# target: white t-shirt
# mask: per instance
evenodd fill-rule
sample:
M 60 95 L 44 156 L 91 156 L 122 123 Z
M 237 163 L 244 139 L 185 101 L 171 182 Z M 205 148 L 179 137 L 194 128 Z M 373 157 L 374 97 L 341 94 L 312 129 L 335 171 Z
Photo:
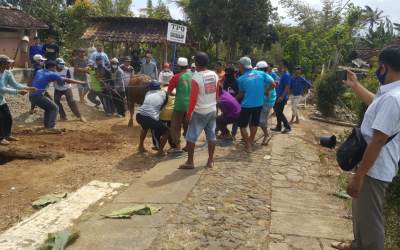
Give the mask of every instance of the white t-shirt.
M 54 82 L 54 86 L 56 90 L 60 91 L 64 91 L 69 89 L 71 88 L 71 84 L 66 84 L 63 80 L 63 84 L 57 83 L 59 82 Z M 69 70 L 66 66 L 62 71 L 58 72 L 57 70 L 57 72 L 61 77 L 66 78 L 71 78 L 71 75 Z
M 385 134 L 390 137 L 400 132 L 400 81 L 399 81 L 381 86 L 373 102 L 369 106 L 365 114 L 361 127 L 361 131 L 367 143 L 370 143 L 373 135 L 373 131 L 377 130 Z M 387 182 L 392 182 L 393 178 L 397 175 L 398 169 L 398 163 L 400 159 L 400 134 L 399 134 L 383 147 L 377 159 L 372 167 L 367 174 L 369 176 L 376 179 Z
M 216 96 L 218 85 L 218 75 L 214 71 L 206 70 L 205 71 L 195 72 L 193 76 L 192 81 L 198 86 L 199 92 L 198 90 L 197 102 L 195 107 L 194 112 L 201 114 L 207 114 L 211 112 L 216 112 L 217 96 Z
M 159 77 L 159 81 L 161 84 L 165 84 L 165 85 L 169 84 L 169 82 L 174 75 L 172 71 L 164 71 L 164 70 L 160 72 Z
M 147 92 L 142 106 L 139 107 L 138 112 L 139 113 L 144 116 L 148 116 L 156 120 L 159 120 L 160 111 L 162 106 L 165 102 L 167 97 L 167 92 L 166 92 L 162 90 L 151 90 Z

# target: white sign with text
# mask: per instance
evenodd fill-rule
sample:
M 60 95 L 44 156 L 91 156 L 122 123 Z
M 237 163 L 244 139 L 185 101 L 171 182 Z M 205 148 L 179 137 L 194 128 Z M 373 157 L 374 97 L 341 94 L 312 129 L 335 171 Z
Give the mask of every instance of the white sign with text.
M 185 26 L 173 23 L 168 23 L 168 27 L 167 40 L 172 42 L 181 43 L 183 44 L 186 43 L 187 27 Z

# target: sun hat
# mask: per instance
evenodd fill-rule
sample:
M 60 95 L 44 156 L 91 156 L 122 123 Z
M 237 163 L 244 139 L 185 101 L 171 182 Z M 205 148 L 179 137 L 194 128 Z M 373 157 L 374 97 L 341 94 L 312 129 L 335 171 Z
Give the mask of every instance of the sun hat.
M 12 63 L 15 61 L 11 59 L 7 56 L 8 55 L 1 54 L 0 57 L 0 63 Z

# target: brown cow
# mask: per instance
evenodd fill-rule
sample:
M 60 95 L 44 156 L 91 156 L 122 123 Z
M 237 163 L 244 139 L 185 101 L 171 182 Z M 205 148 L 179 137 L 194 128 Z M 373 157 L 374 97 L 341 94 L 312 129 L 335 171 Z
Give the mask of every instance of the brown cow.
M 141 74 L 137 74 L 139 75 L 133 75 L 130 80 L 127 90 L 127 101 L 128 107 L 130 114 L 130 119 L 128 125 L 128 127 L 133 127 L 133 117 L 135 109 L 135 104 L 137 104 L 142 105 L 144 101 L 145 96 L 148 90 L 148 86 L 152 79 L 149 76 Z

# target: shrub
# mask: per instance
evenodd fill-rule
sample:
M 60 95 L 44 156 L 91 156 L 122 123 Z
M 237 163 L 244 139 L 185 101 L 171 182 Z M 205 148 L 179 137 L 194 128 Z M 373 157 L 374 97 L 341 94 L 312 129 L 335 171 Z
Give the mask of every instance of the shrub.
M 334 114 L 335 107 L 338 102 L 339 98 L 344 92 L 345 88 L 342 82 L 340 82 L 337 78 L 335 69 L 332 71 L 328 72 L 321 78 L 317 84 L 317 107 L 320 112 L 325 116 L 333 116 Z

